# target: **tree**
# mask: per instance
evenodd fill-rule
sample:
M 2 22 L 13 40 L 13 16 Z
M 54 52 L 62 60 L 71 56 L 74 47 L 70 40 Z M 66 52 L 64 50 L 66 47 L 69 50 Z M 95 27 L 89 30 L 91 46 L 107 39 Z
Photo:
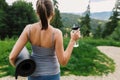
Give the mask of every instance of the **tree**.
M 110 36 L 110 38 L 111 38 L 115 40 L 120 41 L 120 22 L 119 20 L 118 25 Z
M 6 11 L 8 7 L 8 5 L 5 0 L 0 0 L 0 9 L 5 10 Z
M 17 35 L 17 36 L 20 35 L 24 27 L 28 24 L 33 23 L 37 21 L 37 19 L 34 9 L 33 11 L 32 3 L 28 3 L 23 0 L 19 0 L 13 3 L 13 4 L 9 9 L 10 12 L 9 13 L 8 20 L 9 18 L 8 22 L 9 20 L 8 25 L 9 23 L 9 31 L 13 33 L 10 34 L 10 36 Z
M 106 26 L 103 33 L 102 37 L 104 38 L 110 36 L 118 25 L 118 21 L 120 20 L 120 0 L 116 0 L 115 7 L 113 9 L 113 14 L 109 19 L 108 23 L 106 23 Z
M 83 37 L 88 36 L 86 37 L 90 36 L 90 28 L 91 30 L 90 23 L 90 0 L 89 0 L 87 8 L 88 9 L 84 12 L 85 16 L 84 18 L 83 16 L 80 23 L 81 29 L 80 29 L 83 36 Z
M 1 9 L 0 10 L 0 39 L 2 39 L 6 37 L 7 36 L 7 32 L 8 26 L 6 23 L 6 20 L 7 14 L 5 13 L 6 12 Z
M 114 13 L 113 11 L 113 16 L 110 17 L 108 22 L 107 22 L 104 30 L 102 36 L 104 38 L 111 35 L 116 27 L 117 27 L 118 23 L 118 17 L 117 19 L 118 15 L 118 12 L 116 10 Z
M 84 37 L 87 36 L 88 37 L 90 33 L 90 28 L 91 30 L 90 25 L 90 18 L 88 14 L 86 14 L 86 16 L 81 18 L 81 22 L 78 24 L 82 27 L 80 27 L 81 33 Z
M 53 0 L 55 8 L 55 14 L 53 20 L 51 22 L 52 25 L 57 28 L 61 29 L 63 26 L 61 19 L 60 12 L 58 8 L 58 4 L 57 0 Z
M 7 28 L 8 30 L 8 25 L 6 24 L 7 20 L 7 14 L 8 4 L 4 1 L 6 0 L 0 0 L 0 39 L 2 39 L 6 37 L 7 35 L 7 31 L 8 33 Z
M 103 23 L 99 22 L 98 26 L 93 34 L 94 36 L 94 38 L 101 38 L 102 36 L 102 26 L 101 28 L 102 24 Z

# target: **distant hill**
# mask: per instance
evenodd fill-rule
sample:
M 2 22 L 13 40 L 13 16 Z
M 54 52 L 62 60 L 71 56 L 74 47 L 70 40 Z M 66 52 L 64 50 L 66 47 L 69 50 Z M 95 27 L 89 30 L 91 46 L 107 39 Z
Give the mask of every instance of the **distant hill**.
M 109 18 L 112 14 L 112 12 L 98 12 L 94 13 L 91 13 L 91 18 L 102 20 L 108 20 Z
M 72 25 L 78 23 L 78 19 L 80 18 L 80 15 L 76 15 L 71 13 L 61 13 L 61 16 L 63 24 L 65 27 L 72 27 Z
M 104 20 L 108 20 L 109 18 L 112 14 L 113 13 L 109 11 L 107 12 L 97 12 L 91 13 L 91 18 L 95 19 Z M 72 13 L 74 14 L 84 16 L 84 13 Z
M 74 14 L 74 13 L 73 14 L 72 13 L 61 13 L 61 20 L 62 20 L 64 27 L 67 27 L 68 28 L 68 27 L 71 28 L 73 26 L 73 24 L 75 24 L 78 23 L 78 19 L 81 19 L 81 16 L 77 14 Z M 103 14 L 102 13 L 101 14 L 99 13 L 99 15 L 96 13 L 96 14 L 94 13 L 95 15 L 98 15 L 98 16 L 93 16 L 93 18 L 91 18 L 91 22 L 90 23 L 91 24 L 91 30 L 94 33 L 95 32 L 99 24 L 103 24 L 101 26 L 104 27 L 105 23 L 106 23 L 106 21 L 109 16 L 108 14 L 107 17 L 105 17 L 106 15 Z M 98 18 L 98 19 L 95 19 L 95 18 Z M 94 18 L 94 19 L 93 19 Z
M 61 21 L 62 20 L 64 26 L 67 27 L 72 27 L 74 25 L 72 24 L 77 24 L 78 23 L 78 19 L 82 18 L 81 17 L 81 16 L 77 14 L 67 13 L 61 13 L 61 19 L 62 17 Z M 105 22 L 105 20 L 97 19 L 91 19 L 91 26 L 95 27 L 96 26 L 98 25 L 98 22 Z M 103 16 L 103 18 L 104 18 L 104 17 Z

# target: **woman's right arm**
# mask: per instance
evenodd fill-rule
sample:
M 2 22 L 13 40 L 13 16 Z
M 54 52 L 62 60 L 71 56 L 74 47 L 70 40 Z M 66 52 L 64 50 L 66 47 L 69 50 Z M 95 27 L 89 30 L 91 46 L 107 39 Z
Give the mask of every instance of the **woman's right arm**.
M 68 63 L 69 60 L 73 49 L 74 43 L 75 43 L 78 38 L 79 40 L 80 35 L 80 31 L 79 30 L 74 33 L 71 32 L 71 38 L 67 47 L 65 51 L 64 52 L 63 40 L 63 36 L 61 31 L 59 30 L 57 30 L 57 32 L 55 40 L 55 48 L 56 54 L 58 58 L 59 63 L 64 66 Z

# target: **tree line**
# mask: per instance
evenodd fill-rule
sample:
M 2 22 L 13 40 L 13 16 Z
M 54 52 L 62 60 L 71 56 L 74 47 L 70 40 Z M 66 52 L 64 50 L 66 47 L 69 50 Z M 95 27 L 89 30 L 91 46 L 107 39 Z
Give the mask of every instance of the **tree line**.
M 8 37 L 12 37 L 13 35 L 17 36 L 20 35 L 23 29 L 26 25 L 37 21 L 37 18 L 35 12 L 32 7 L 32 3 L 27 3 L 24 1 L 20 0 L 15 2 L 11 5 L 9 5 L 4 1 L 6 0 L 0 0 L 0 6 L 1 4 L 0 9 L 0 38 L 2 39 L 8 36 Z
M 109 17 L 108 21 L 104 22 L 106 23 L 98 22 L 97 24 L 99 25 L 95 28 L 94 29 L 93 31 L 92 28 L 92 27 L 96 27 L 93 25 L 91 27 L 91 22 L 90 13 L 89 15 L 87 14 L 81 18 L 80 17 L 80 21 L 78 22 L 81 27 L 81 32 L 84 38 L 85 37 L 90 37 L 92 34 L 92 37 L 97 38 L 104 38 L 116 40 L 120 40 L 120 8 L 115 6 L 115 10 L 112 11 L 112 15 Z M 119 3 L 118 7 L 120 5 Z
M 32 6 L 32 3 L 29 3 L 23 0 L 19 0 L 15 1 L 12 5 L 8 5 L 5 0 L 0 0 L 0 39 L 5 39 L 3 38 L 8 37 L 10 38 L 14 36 L 19 36 L 21 33 L 24 27 L 28 24 L 30 24 L 38 21 L 39 20 L 37 16 L 36 15 L 35 11 Z M 104 23 L 100 21 L 99 22 L 94 24 L 92 23 L 93 21 L 90 17 L 90 13 L 89 15 L 87 14 L 84 16 L 80 17 L 76 23 L 80 26 L 81 33 L 83 37 L 91 37 L 91 36 L 95 38 L 108 38 L 116 40 L 120 40 L 120 22 L 118 16 L 119 16 L 119 12 L 117 11 L 113 11 L 113 13 L 110 17 L 108 21 L 105 23 Z M 62 19 L 60 12 L 58 8 L 58 4 L 57 0 L 53 0 L 55 8 L 55 15 L 51 23 L 53 26 L 58 28 L 62 30 L 64 34 L 65 33 L 67 33 L 72 29 L 67 29 L 73 26 L 72 25 L 68 27 L 69 24 L 74 24 L 73 22 L 76 20 L 70 20 L 70 23 L 67 23 L 66 25 L 62 25 L 64 24 L 67 22 L 69 22 L 69 20 L 67 16 L 63 16 L 66 17 Z M 72 17 L 74 17 L 73 15 Z
M 8 37 L 10 38 L 14 36 L 19 36 L 24 28 L 27 24 L 31 24 L 38 21 L 39 20 L 35 12 L 37 12 L 33 9 L 32 5 L 33 7 L 32 3 L 29 3 L 23 0 L 19 0 L 15 1 L 12 5 L 8 5 L 6 1 L 4 0 L 0 0 L 0 39 L 5 39 L 3 38 Z M 54 18 L 52 22 L 50 23 L 54 26 L 59 28 L 63 26 L 61 20 L 59 19 L 61 19 L 59 10 L 58 9 L 58 2 L 56 0 L 52 0 L 54 1 L 55 9 L 55 13 L 56 13 Z

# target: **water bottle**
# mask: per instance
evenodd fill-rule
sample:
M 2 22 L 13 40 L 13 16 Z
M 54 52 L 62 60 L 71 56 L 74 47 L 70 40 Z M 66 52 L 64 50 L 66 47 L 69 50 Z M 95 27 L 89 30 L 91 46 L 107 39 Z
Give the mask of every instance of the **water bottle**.
M 72 28 L 72 32 L 74 33 L 75 31 L 79 29 L 79 26 L 77 26 L 74 24 Z M 77 40 L 74 45 L 74 47 L 79 47 L 79 42 Z

